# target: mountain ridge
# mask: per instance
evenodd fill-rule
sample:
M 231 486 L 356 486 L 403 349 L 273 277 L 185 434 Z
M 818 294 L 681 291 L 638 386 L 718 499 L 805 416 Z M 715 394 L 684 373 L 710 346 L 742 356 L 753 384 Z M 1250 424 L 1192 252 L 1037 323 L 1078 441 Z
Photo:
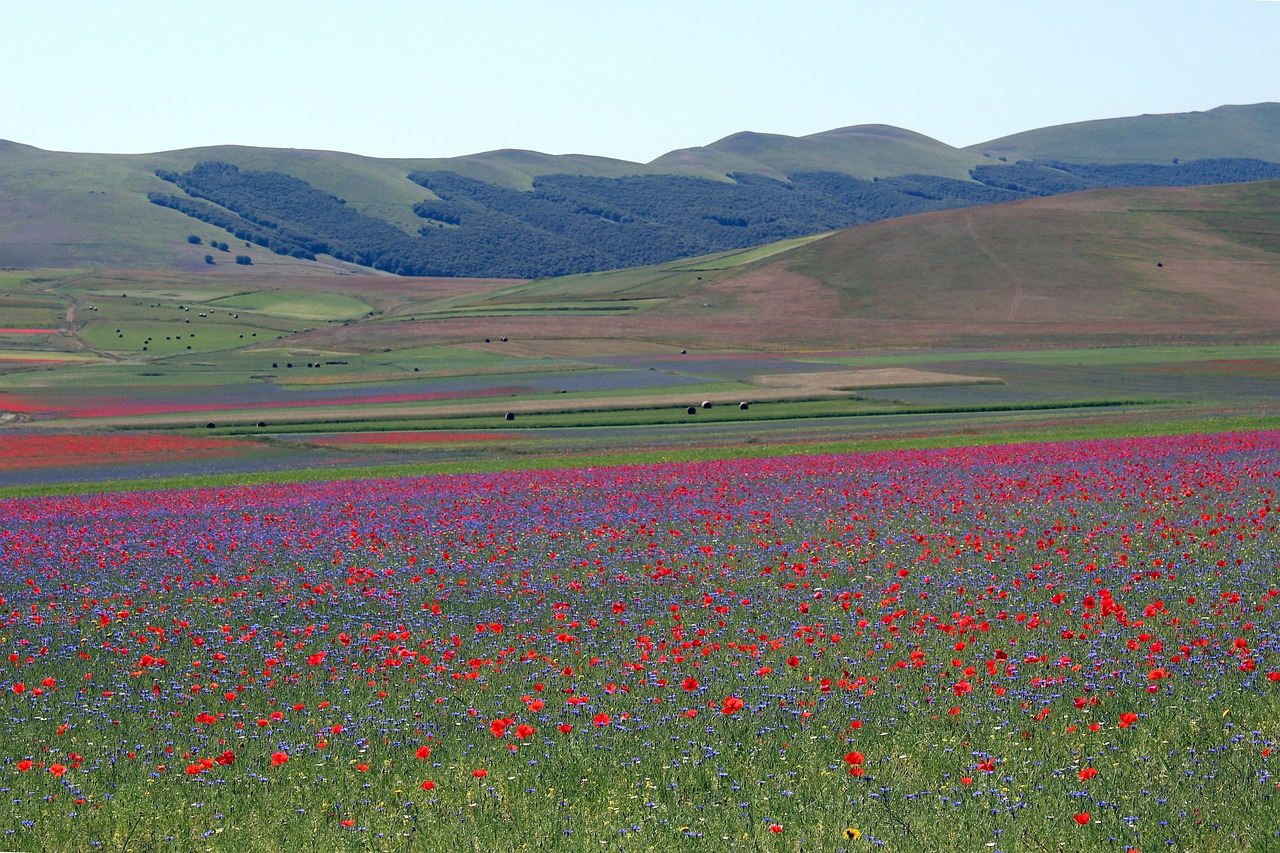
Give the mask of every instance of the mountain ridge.
M 907 129 L 881 124 L 853 125 L 798 137 L 744 130 L 703 146 L 671 151 L 645 165 L 601 156 L 502 149 L 451 158 L 375 158 L 347 152 L 223 145 L 144 154 L 78 154 L 47 151 L 15 141 L 0 141 L 0 268 L 102 267 L 188 270 L 217 265 L 223 257 L 190 250 L 187 238 L 219 242 L 234 234 L 254 264 L 329 271 L 361 267 L 402 274 L 526 278 L 631 266 L 750 246 L 908 214 L 1105 186 L 1174 185 L 1265 179 L 1280 176 L 1280 102 L 1188 113 L 1098 120 L 1035 130 L 961 149 Z M 196 167 L 211 163 L 234 167 L 236 180 L 192 197 Z M 318 229 L 312 213 L 334 219 L 325 197 L 349 209 L 339 217 L 366 237 Z

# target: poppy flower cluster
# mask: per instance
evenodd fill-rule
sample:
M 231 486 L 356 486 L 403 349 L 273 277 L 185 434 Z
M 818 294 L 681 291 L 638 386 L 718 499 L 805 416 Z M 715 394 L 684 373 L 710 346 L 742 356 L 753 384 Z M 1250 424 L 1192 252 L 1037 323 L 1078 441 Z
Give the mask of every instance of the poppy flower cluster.
M 503 813 L 571 815 L 563 824 L 656 836 L 639 846 L 674 846 L 659 831 L 770 838 L 824 849 L 815 827 L 857 822 L 861 844 L 903 836 L 892 816 L 920 811 L 910 830 L 932 849 L 982 849 L 1023 820 L 1043 846 L 1083 850 L 1098 838 L 1150 850 L 1184 838 L 1210 849 L 1280 816 L 1270 765 L 1280 702 L 1280 540 L 1274 515 L 1280 433 L 1263 432 L 554 471 L 515 472 L 0 501 L 0 777 L 14 793 L 0 806 L 1 847 L 67 848 L 77 828 L 65 805 L 79 798 L 127 830 L 155 802 L 212 804 L 194 815 L 204 833 L 239 789 L 271 791 L 236 810 L 276 810 L 258 823 L 309 829 L 322 804 L 333 806 L 332 827 L 396 838 L 417 812 L 378 812 L 389 803 L 436 804 L 439 826 L 502 802 Z M 1211 822 L 1174 804 L 1205 797 L 1209 780 L 1232 780 L 1229 801 L 1254 804 Z

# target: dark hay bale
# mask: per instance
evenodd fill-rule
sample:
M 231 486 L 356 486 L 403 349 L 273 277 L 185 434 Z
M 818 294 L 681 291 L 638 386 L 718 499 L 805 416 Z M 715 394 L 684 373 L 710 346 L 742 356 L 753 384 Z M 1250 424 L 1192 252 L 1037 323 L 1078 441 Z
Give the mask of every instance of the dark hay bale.
M 739 409 L 744 411 L 749 409 L 749 403 L 744 401 L 739 403 Z
M 691 406 L 687 408 L 687 414 L 691 415 L 695 415 L 698 411 L 696 407 Z
M 712 401 L 703 401 L 701 404 L 701 408 L 708 409 L 712 407 Z
M 506 412 L 503 418 L 507 421 L 513 421 L 515 418 L 515 413 L 511 412 Z
M 214 422 L 210 422 L 206 424 L 206 428 L 208 429 L 212 429 L 216 428 L 216 424 Z

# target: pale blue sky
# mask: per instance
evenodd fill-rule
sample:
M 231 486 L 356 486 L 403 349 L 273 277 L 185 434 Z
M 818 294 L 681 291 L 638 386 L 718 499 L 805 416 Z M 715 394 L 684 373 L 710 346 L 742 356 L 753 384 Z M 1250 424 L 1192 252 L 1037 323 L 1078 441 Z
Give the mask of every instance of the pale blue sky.
M 1220 105 L 1280 100 L 1280 3 L 1273 0 L 993 0 L 981 3 L 946 0 L 523 0 L 329 2 L 325 0 L 227 0 L 203 5 L 176 0 L 35 0 L 5 8 L 0 53 L 0 137 L 52 150 L 135 153 L 218 144 L 327 149 L 384 157 L 446 157 L 502 148 L 593 154 L 645 162 L 675 148 L 703 145 L 740 130 L 801 135 L 867 122 L 898 125 L 961 147 L 1031 128 L 1097 118 L 1210 109 Z

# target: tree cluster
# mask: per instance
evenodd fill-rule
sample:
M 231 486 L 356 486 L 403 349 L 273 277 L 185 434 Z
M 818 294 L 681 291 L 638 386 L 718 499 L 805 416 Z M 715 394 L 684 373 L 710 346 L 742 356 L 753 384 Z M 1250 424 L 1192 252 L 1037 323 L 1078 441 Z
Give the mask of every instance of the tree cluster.
M 320 254 L 403 275 L 531 278 L 645 265 L 706 253 L 732 250 L 903 215 L 1105 187 L 1200 185 L 1280 178 L 1280 164 L 1255 160 L 1219 159 L 1167 165 L 1034 162 L 984 165 L 973 169 L 969 181 L 924 174 L 866 180 L 835 172 L 799 172 L 782 181 L 752 173 L 732 173 L 725 180 L 658 174 L 610 178 L 550 174 L 534 181 L 531 191 L 509 189 L 447 171 L 416 171 L 407 177 L 435 195 L 413 207 L 425 224 L 413 235 L 383 220 L 361 214 L 342 200 L 281 172 L 241 170 L 229 163 L 204 162 L 185 172 L 158 171 L 156 175 L 184 190 L 185 196 L 151 193 L 150 200 L 226 230 L 238 239 L 282 254 L 311 259 Z

